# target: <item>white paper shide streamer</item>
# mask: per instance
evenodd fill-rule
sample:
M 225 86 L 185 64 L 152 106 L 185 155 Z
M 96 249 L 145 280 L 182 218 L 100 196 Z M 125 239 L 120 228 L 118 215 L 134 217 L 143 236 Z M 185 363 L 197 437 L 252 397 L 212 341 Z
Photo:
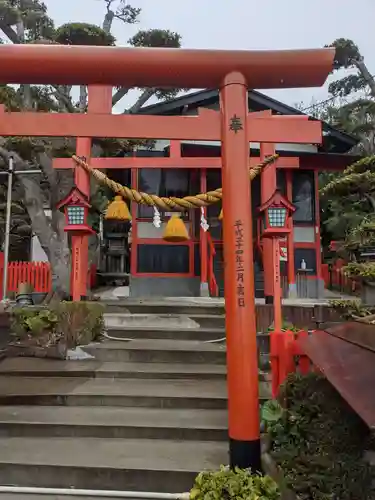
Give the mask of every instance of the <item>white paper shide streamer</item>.
M 201 212 L 200 225 L 204 232 L 207 232 L 208 228 L 209 230 L 209 225 L 206 218 L 205 217 L 205 212 L 203 207 L 201 207 Z
M 153 224 L 155 228 L 160 228 L 161 226 L 161 220 L 160 213 L 157 208 L 156 206 L 153 207 L 154 211 L 153 220 Z

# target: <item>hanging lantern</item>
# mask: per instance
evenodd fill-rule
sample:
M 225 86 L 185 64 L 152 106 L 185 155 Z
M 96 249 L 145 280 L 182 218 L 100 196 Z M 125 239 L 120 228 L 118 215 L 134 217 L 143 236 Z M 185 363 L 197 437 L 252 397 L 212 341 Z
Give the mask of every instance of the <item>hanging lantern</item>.
M 165 228 L 163 236 L 163 240 L 170 242 L 181 242 L 189 240 L 188 231 L 183 220 L 181 219 L 180 214 L 173 214 L 170 218 Z
M 261 205 L 258 209 L 261 219 L 261 233 L 262 237 L 273 237 L 277 236 L 282 237 L 289 233 L 290 229 L 288 225 L 288 220 L 294 212 L 295 208 L 279 191 L 275 191 L 268 201 Z
M 69 232 L 72 234 L 95 234 L 95 232 L 88 224 L 88 218 L 90 205 L 88 202 L 87 198 L 78 188 L 74 187 L 66 197 L 57 204 L 56 208 L 64 212 L 66 222 L 64 231 Z
M 114 200 L 109 204 L 105 212 L 105 220 L 130 221 L 131 219 L 131 215 L 127 204 L 121 196 L 115 196 Z

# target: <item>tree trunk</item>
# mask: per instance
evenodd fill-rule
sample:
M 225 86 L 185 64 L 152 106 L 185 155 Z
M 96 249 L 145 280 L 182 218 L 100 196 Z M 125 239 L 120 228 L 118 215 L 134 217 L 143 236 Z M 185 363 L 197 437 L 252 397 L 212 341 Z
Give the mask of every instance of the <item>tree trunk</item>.
M 127 113 L 138 113 L 139 111 L 143 106 L 155 93 L 156 89 L 150 88 L 146 88 L 143 92 L 138 99 L 126 112 Z
M 23 96 L 23 104 L 25 109 L 29 111 L 33 109 L 33 103 L 31 91 L 31 86 L 27 84 L 23 84 L 22 86 Z M 20 17 L 16 25 L 16 32 L 18 40 L 18 43 L 23 44 L 25 43 L 25 30 L 24 23 L 22 19 L 22 17 Z
M 353 60 L 353 62 L 361 74 L 368 85 L 370 89 L 371 94 L 375 99 L 375 82 L 374 78 L 371 74 L 366 65 L 363 58 L 359 59 L 357 59 Z
M 86 85 L 82 85 L 80 86 L 79 103 L 79 111 L 80 113 L 84 113 L 86 112 L 88 96 L 87 86 Z
M 111 32 L 112 25 L 115 14 L 114 13 L 110 8 L 108 8 L 104 19 L 103 22 L 102 28 L 104 32 L 108 33 L 107 34 Z
M 40 179 L 35 177 L 34 174 L 24 174 L 20 173 L 18 177 L 23 189 L 23 203 L 27 211 L 31 221 L 33 232 L 38 238 L 41 246 L 47 256 L 51 266 L 52 274 L 56 277 L 55 282 L 56 291 L 60 294 L 67 295 L 70 288 L 69 280 L 70 270 L 70 253 L 67 236 L 63 229 L 64 225 L 64 215 L 55 210 L 53 214 L 54 223 L 46 216 L 43 204 L 43 194 L 40 187 Z M 0 146 L 0 155 L 7 164 L 12 155 L 14 159 L 15 170 L 19 172 L 28 169 L 29 165 L 20 158 L 16 152 L 11 152 Z

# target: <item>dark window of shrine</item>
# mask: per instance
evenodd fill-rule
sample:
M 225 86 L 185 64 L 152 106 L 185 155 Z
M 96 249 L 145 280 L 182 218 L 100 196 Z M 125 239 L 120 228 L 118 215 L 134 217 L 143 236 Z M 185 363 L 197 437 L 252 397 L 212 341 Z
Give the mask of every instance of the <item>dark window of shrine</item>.
M 194 246 L 194 275 L 196 276 L 200 276 L 201 274 L 201 264 L 200 247 L 200 243 L 195 243 Z
M 137 246 L 137 272 L 142 273 L 162 273 L 169 274 L 178 273 L 185 274 L 189 273 L 189 246 L 185 245 L 150 245 L 142 244 Z
M 295 271 L 298 272 L 301 268 L 302 259 L 306 264 L 306 274 L 312 275 L 316 275 L 316 250 L 312 248 L 295 248 L 294 252 L 295 266 Z
M 148 168 L 143 168 L 138 170 L 138 190 L 151 194 L 155 194 L 159 196 L 170 197 L 184 197 L 191 194 L 192 183 L 190 177 L 191 177 L 189 169 L 170 169 Z M 152 218 L 154 213 L 153 208 L 143 205 L 138 205 L 138 218 Z
M 276 170 L 277 174 L 277 188 L 283 196 L 287 196 L 286 179 L 285 170 L 283 169 L 278 169 Z
M 314 201 L 314 177 L 313 172 L 305 171 L 293 171 L 293 178 L 292 190 L 293 196 L 293 203 L 296 209 L 293 215 L 294 222 L 299 223 L 314 223 L 314 217 L 315 206 Z

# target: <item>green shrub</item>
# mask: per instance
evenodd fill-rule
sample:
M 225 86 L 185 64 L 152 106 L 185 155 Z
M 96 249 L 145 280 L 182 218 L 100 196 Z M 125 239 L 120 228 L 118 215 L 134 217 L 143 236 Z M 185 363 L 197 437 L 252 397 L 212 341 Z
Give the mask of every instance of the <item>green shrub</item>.
M 363 306 L 360 300 L 349 300 L 335 299 L 329 301 L 329 305 L 339 313 L 343 318 L 348 320 L 352 319 L 356 317 L 364 317 L 373 314 L 375 311 L 375 307 L 371 307 Z
M 344 266 L 344 271 L 347 276 L 353 278 L 359 277 L 372 282 L 375 278 L 375 262 L 364 262 L 360 263 L 356 262 L 350 262 L 348 265 Z
M 57 330 L 63 334 L 70 349 L 78 345 L 84 345 L 99 339 L 104 330 L 104 306 L 97 302 L 67 302 L 59 302 L 52 306 L 56 312 L 58 317 Z
M 104 307 L 100 304 L 96 302 L 56 302 L 47 307 L 33 307 L 17 308 L 13 309 L 11 324 L 14 335 L 20 340 L 22 340 L 44 336 L 49 333 L 58 341 L 64 340 L 69 348 L 73 348 L 79 345 L 84 345 L 99 339 L 104 330 Z
M 23 338 L 30 336 L 38 336 L 48 331 L 52 331 L 55 329 L 58 319 L 56 312 L 48 309 L 30 308 L 25 307 L 23 308 L 16 308 L 12 310 L 11 324 L 12 330 L 18 337 Z
M 280 391 L 279 400 L 283 402 L 284 410 L 280 418 L 274 424 L 270 425 L 268 431 L 272 441 L 272 456 L 283 471 L 287 486 L 296 493 L 301 500 L 366 500 L 371 498 L 371 478 L 369 466 L 361 459 L 369 436 L 369 431 L 363 422 L 325 378 L 319 375 L 312 373 L 306 376 L 296 374 L 290 375 Z
M 222 466 L 219 471 L 211 472 L 201 472 L 197 477 L 195 481 L 194 486 L 190 493 L 190 500 L 228 500 L 232 499 L 241 500 L 277 500 L 281 498 L 279 489 L 273 479 L 268 476 L 262 476 L 258 474 L 251 474 L 249 471 L 237 469 L 234 471 L 226 467 Z
M 301 329 L 292 324 L 292 323 L 284 321 L 282 325 L 281 331 L 283 332 L 290 331 L 296 333 L 300 331 Z M 275 331 L 274 330 L 274 324 L 271 324 L 267 330 L 269 332 Z

